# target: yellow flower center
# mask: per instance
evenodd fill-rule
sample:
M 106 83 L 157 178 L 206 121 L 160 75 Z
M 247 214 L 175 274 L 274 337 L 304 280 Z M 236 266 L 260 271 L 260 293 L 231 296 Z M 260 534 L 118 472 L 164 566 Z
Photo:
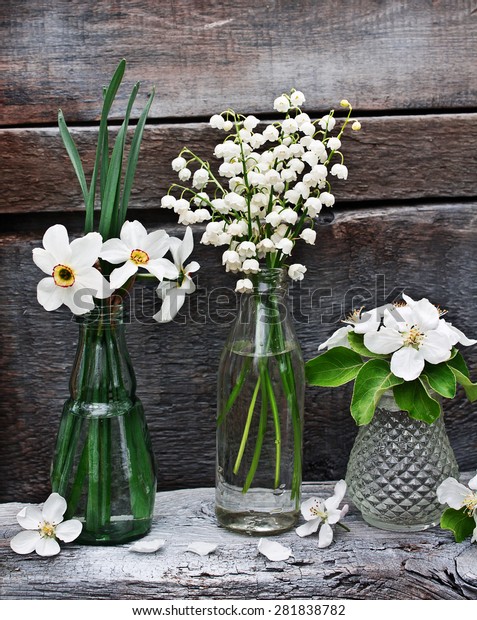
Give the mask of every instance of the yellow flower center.
M 317 505 L 310 508 L 310 510 L 311 514 L 324 520 L 326 520 L 327 516 L 326 511 L 322 510 L 320 510 L 320 507 L 321 506 Z
M 411 346 L 418 349 L 423 340 L 425 335 L 416 327 L 412 327 L 405 335 L 404 342 L 405 346 Z
M 477 509 L 477 493 L 471 493 L 464 499 L 463 503 L 463 507 L 468 511 L 469 516 L 473 516 L 474 513 Z
M 55 526 L 49 523 L 45 522 L 41 525 L 40 529 L 40 533 L 42 537 L 53 538 L 55 535 Z
M 133 262 L 138 265 L 140 265 L 147 264 L 149 260 L 149 256 L 145 251 L 138 249 L 134 249 L 131 253 L 130 257 Z
M 59 264 L 54 267 L 52 274 L 55 284 L 58 286 L 65 288 L 71 287 L 75 281 L 75 275 L 73 270 L 69 267 L 65 265 Z

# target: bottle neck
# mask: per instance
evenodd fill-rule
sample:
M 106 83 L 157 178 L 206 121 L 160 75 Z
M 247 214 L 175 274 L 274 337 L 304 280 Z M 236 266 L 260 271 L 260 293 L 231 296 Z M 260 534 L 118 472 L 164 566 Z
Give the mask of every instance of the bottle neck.
M 249 276 L 249 278 L 252 282 L 254 287 L 253 292 L 248 295 L 274 295 L 284 297 L 287 292 L 287 278 L 285 269 L 277 268 L 264 268 L 256 274 Z

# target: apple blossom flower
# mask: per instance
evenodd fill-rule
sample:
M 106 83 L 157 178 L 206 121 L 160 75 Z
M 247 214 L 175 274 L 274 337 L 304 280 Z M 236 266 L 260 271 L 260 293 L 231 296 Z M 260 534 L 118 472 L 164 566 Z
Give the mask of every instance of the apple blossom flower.
M 421 373 L 426 361 L 432 364 L 436 364 L 446 361 L 450 358 L 452 345 L 450 340 L 446 333 L 439 329 L 440 325 L 439 310 L 424 298 L 416 302 L 403 294 L 405 301 L 410 300 L 412 306 L 408 304 L 398 308 L 398 314 L 397 319 L 390 311 L 384 310 L 383 324 L 378 331 L 372 331 L 364 334 L 364 344 L 372 352 L 382 354 L 392 354 L 391 361 L 391 370 L 393 374 L 407 381 L 415 380 Z
M 123 263 L 121 267 L 114 269 L 110 276 L 111 287 L 117 289 L 124 285 L 128 279 L 135 275 L 140 268 L 146 270 L 161 281 L 165 278 L 174 279 L 178 277 L 178 270 L 170 260 L 163 258 L 169 249 L 170 239 L 165 231 L 159 230 L 148 234 L 145 228 L 138 220 L 126 221 L 122 226 L 119 239 L 115 238 L 107 240 L 103 245 L 100 254 L 101 258 L 113 264 Z
M 243 279 L 241 279 L 237 281 L 235 291 L 241 293 L 249 293 L 253 291 L 253 284 L 251 280 L 247 278 Z
M 451 508 L 458 510 L 464 508 L 469 516 L 477 517 L 477 473 L 469 482 L 467 487 L 452 477 L 446 478 L 437 488 L 437 495 L 438 501 L 442 504 L 446 504 Z M 475 538 L 475 530 L 474 535 Z
M 49 276 L 39 281 L 37 288 L 37 300 L 48 311 L 57 310 L 63 303 L 76 315 L 85 314 L 94 308 L 93 296 L 100 299 L 108 298 L 113 293 L 108 282 L 94 266 L 100 254 L 102 243 L 102 238 L 100 234 L 95 232 L 88 233 L 84 237 L 73 240 L 70 244 L 67 229 L 62 225 L 55 225 L 47 229 L 43 237 L 43 248 L 33 248 L 33 261 L 41 270 Z
M 344 505 L 340 511 L 339 506 L 345 495 L 347 486 L 345 480 L 341 480 L 336 483 L 333 496 L 325 500 L 318 498 L 311 498 L 303 502 L 301 506 L 301 512 L 306 522 L 295 530 L 300 537 L 308 536 L 316 532 L 319 527 L 318 548 L 324 548 L 329 546 L 333 540 L 333 530 L 331 525 L 338 523 L 348 512 L 348 505 Z
M 38 555 L 46 557 L 57 555 L 60 551 L 58 539 L 64 542 L 72 542 L 80 535 L 83 526 L 79 520 L 73 519 L 64 521 L 63 516 L 67 508 L 67 504 L 64 498 L 57 493 L 52 493 L 45 502 L 42 509 L 35 506 L 25 506 L 17 515 L 17 522 L 26 530 L 17 534 L 10 542 L 11 549 L 17 554 L 27 554 L 35 551 Z
M 190 227 L 187 227 L 183 240 L 173 237 L 169 238 L 170 247 L 170 251 L 173 257 L 176 274 L 173 279 L 161 282 L 158 287 L 156 292 L 162 301 L 162 305 L 159 311 L 153 317 L 158 323 L 168 322 L 172 320 L 182 307 L 185 301 L 186 295 L 192 293 L 196 290 L 196 286 L 191 277 L 191 274 L 197 271 L 201 266 L 195 260 L 184 266 L 185 261 L 193 251 L 194 244 L 192 231 Z
M 288 275 L 292 280 L 297 281 L 303 280 L 304 276 L 304 275 L 307 270 L 306 266 L 297 263 L 290 265 L 290 266 L 288 270 Z

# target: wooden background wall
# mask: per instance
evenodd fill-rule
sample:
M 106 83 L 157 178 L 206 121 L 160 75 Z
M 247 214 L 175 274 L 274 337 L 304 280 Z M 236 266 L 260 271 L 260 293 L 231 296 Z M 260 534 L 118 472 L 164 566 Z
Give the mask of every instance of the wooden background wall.
M 47 314 L 36 302 L 35 288 L 41 273 L 31 263 L 31 251 L 49 225 L 63 222 L 72 233 L 81 233 L 83 216 L 80 192 L 56 129 L 57 108 L 61 107 L 85 158 L 91 163 L 101 103 L 101 90 L 121 57 L 128 58 L 127 86 L 139 79 L 144 85 L 135 117 L 154 82 L 158 92 L 145 133 L 130 217 L 139 217 L 151 228 L 162 226 L 180 232 L 171 213 L 159 210 L 159 199 L 174 178 L 169 163 L 185 143 L 208 155 L 217 136 L 207 125 L 208 116 L 229 107 L 268 119 L 274 97 L 294 86 L 307 94 L 306 112 L 320 115 L 345 97 L 352 101 L 364 128 L 346 139 L 344 147 L 351 175 L 336 191 L 340 203 L 320 220 L 318 246 L 301 250 L 300 257 L 309 267 L 305 281 L 291 291 L 299 338 L 307 360 L 335 327 L 340 315 L 354 304 L 378 305 L 402 289 L 450 308 L 453 322 L 476 337 L 477 268 L 477 0 L 340 0 L 254 1 L 50 0 L 1 0 L 1 91 L 0 116 L 2 189 L 0 196 L 1 377 L 0 382 L 0 500 L 42 501 L 49 489 L 49 465 L 78 332 L 67 310 Z M 220 250 L 200 246 L 195 253 L 201 264 L 199 294 L 190 301 L 187 320 L 160 327 L 149 319 L 152 291 L 137 289 L 137 311 L 144 293 L 145 316 L 128 327 L 128 338 L 161 472 L 160 489 L 214 484 L 215 379 L 219 356 L 235 307 L 233 282 L 220 267 Z M 349 390 L 307 389 L 306 404 L 305 479 L 327 479 L 342 476 L 356 430 L 348 412 Z M 477 410 L 460 395 L 445 407 L 449 434 L 462 469 L 477 468 Z M 467 352 L 473 371 L 477 375 L 477 347 Z M 113 112 L 120 119 L 126 102 L 122 96 Z

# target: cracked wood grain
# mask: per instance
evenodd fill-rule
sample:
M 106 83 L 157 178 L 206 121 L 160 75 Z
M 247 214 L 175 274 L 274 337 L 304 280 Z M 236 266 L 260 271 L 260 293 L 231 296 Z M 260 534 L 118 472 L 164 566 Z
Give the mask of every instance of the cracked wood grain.
M 285 562 L 272 563 L 257 552 L 258 538 L 237 535 L 217 526 L 214 513 L 212 489 L 201 488 L 160 493 L 157 498 L 152 535 L 167 538 L 166 546 L 155 554 L 133 554 L 127 550 L 128 545 L 112 547 L 90 547 L 67 544 L 58 557 L 48 561 L 48 571 L 44 570 L 44 560 L 34 556 L 18 556 L 10 550 L 8 541 L 19 529 L 14 517 L 23 504 L 0 504 L 1 537 L 0 542 L 0 594 L 2 598 L 151 599 L 183 598 L 188 599 L 241 599 L 437 599 L 460 600 L 477 598 L 477 576 L 475 572 L 475 550 L 469 543 L 455 544 L 450 533 L 435 529 L 417 533 L 393 533 L 368 527 L 352 506 L 346 521 L 352 532 L 337 528 L 334 543 L 327 549 L 318 550 L 316 537 L 300 538 L 292 531 L 275 538 L 293 549 L 293 556 Z M 201 558 L 186 551 L 188 543 L 200 540 L 219 544 L 216 553 Z M 334 482 L 304 485 L 304 497 L 331 495 Z

